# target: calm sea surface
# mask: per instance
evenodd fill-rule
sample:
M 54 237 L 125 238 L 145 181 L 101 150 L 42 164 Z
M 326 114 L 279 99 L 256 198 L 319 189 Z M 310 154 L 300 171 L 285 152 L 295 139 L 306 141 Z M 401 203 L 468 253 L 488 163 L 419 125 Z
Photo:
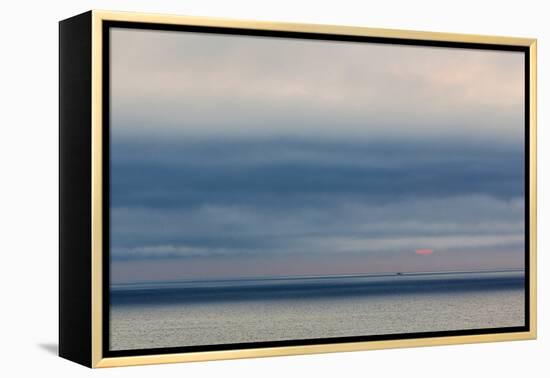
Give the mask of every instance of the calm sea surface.
M 489 272 L 438 273 L 342 276 L 338 277 L 301 277 L 175 282 L 148 284 L 115 285 L 111 286 L 110 350 L 139 349 L 334 337 L 356 336 L 520 326 L 524 325 L 524 271 L 519 271 Z

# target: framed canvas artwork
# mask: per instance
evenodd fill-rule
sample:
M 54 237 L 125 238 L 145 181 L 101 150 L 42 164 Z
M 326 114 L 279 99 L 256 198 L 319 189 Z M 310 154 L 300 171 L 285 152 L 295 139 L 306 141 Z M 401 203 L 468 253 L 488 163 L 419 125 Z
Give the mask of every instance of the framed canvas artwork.
M 90 367 L 98 367 L 493 341 L 532 339 L 536 334 L 535 246 L 536 226 L 536 41 L 531 39 L 375 29 L 358 27 L 242 21 L 176 16 L 92 11 L 60 22 L 60 356 Z

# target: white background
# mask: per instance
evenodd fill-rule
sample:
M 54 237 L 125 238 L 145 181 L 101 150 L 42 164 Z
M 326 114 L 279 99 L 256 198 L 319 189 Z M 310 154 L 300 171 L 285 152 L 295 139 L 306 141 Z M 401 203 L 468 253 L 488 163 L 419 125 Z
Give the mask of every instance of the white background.
M 394 0 L 360 1 L 337 0 L 329 1 L 237 0 L 121 1 L 21 1 L 4 2 L 1 23 L 1 74 L 0 181 L 1 246 L 0 275 L 2 291 L 0 333 L 0 374 L 5 377 L 32 376 L 100 376 L 227 377 L 259 376 L 272 377 L 308 375 L 325 376 L 475 377 L 479 376 L 496 377 L 547 376 L 550 372 L 550 348 L 546 294 L 550 280 L 547 255 L 550 206 L 548 194 L 550 187 L 548 171 L 550 135 L 547 127 L 549 91 L 548 72 L 550 61 L 548 14 L 544 1 L 476 1 L 464 0 L 456 1 Z M 58 21 L 90 9 L 120 10 L 312 23 L 322 23 L 451 32 L 534 37 L 539 38 L 539 173 L 539 249 L 539 340 L 528 341 L 316 355 L 108 369 L 92 371 L 55 356 L 57 341 L 58 155 Z

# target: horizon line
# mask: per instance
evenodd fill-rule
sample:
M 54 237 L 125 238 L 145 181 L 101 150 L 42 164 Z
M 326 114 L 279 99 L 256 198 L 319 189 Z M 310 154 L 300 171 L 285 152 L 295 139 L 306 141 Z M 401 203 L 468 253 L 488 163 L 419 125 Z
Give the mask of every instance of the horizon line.
M 140 281 L 113 283 L 109 284 L 110 288 L 118 286 L 140 285 L 149 284 L 166 284 L 189 283 L 212 282 L 254 281 L 257 280 L 284 280 L 317 279 L 346 278 L 374 277 L 397 276 L 433 275 L 440 274 L 463 274 L 486 273 L 497 273 L 526 271 L 524 267 L 518 268 L 491 269 L 471 270 L 457 270 L 435 271 L 398 271 L 390 272 L 368 273 L 335 274 L 319 275 L 295 275 L 285 276 L 281 275 L 263 276 L 229 277 L 223 278 L 201 279 L 162 280 L 157 281 L 153 280 L 147 281 Z

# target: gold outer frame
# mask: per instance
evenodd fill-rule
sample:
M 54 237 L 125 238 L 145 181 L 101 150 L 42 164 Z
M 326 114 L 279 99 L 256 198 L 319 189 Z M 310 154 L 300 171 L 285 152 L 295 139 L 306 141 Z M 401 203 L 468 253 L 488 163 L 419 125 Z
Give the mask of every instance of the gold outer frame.
M 92 15 L 92 235 L 92 258 L 91 265 L 92 273 L 92 367 L 107 367 L 230 359 L 352 351 L 489 342 L 536 339 L 537 334 L 536 273 L 536 196 L 536 170 L 536 109 L 537 105 L 536 70 L 537 39 L 524 38 L 385 29 L 345 26 L 272 22 L 153 14 L 103 11 L 93 10 Z M 530 64 L 530 92 L 529 125 L 530 141 L 529 172 L 530 176 L 529 209 L 530 231 L 529 235 L 530 287 L 530 332 L 518 332 L 378 341 L 374 341 L 247 349 L 118 357 L 103 357 L 102 348 L 102 274 L 102 196 L 102 30 L 102 21 L 121 21 L 181 25 L 207 26 L 278 31 L 293 31 L 328 34 L 380 37 L 421 40 L 523 46 L 529 48 Z

